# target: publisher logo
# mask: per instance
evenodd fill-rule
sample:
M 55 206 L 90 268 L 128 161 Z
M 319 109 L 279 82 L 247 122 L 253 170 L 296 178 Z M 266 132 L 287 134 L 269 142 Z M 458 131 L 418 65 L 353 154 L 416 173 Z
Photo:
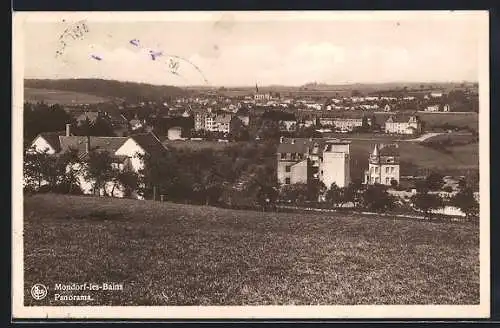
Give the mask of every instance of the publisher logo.
M 32 297 L 36 300 L 43 300 L 47 295 L 47 287 L 42 284 L 36 283 L 38 284 L 34 284 L 31 289 L 31 293 Z

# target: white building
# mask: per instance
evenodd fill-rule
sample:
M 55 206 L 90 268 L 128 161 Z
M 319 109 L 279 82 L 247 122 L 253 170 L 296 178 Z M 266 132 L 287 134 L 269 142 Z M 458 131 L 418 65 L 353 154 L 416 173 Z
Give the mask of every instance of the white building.
M 425 108 L 424 111 L 429 112 L 438 112 L 440 107 L 439 104 L 433 104 L 435 105 L 430 105 Z
M 365 173 L 364 184 L 381 184 L 390 186 L 393 180 L 399 183 L 400 179 L 400 159 L 398 146 L 397 144 L 391 145 L 377 145 L 374 146 L 373 152 L 369 155 L 369 169 Z
M 348 141 L 333 139 L 327 139 L 285 138 L 281 137 L 277 152 L 277 177 L 280 184 L 306 183 L 311 179 L 316 179 L 323 182 L 327 188 L 331 187 L 332 183 L 336 183 L 340 187 L 344 187 L 348 185 L 350 181 L 350 145 Z
M 417 134 L 421 132 L 422 128 L 421 122 L 417 116 L 404 117 L 402 116 L 397 117 L 392 115 L 385 121 L 385 132 L 393 134 Z
M 319 167 L 319 178 L 325 185 L 329 189 L 334 182 L 340 188 L 348 186 L 350 182 L 350 145 L 348 141 L 332 140 L 327 140 L 325 143 L 322 154 L 322 158 Z
M 127 169 L 139 174 L 144 167 L 143 155 L 157 156 L 167 151 L 160 141 L 154 134 L 150 133 L 139 134 L 128 137 L 117 137 L 75 136 L 71 135 L 68 125 L 65 133 L 42 133 L 35 138 L 32 143 L 32 149 L 37 152 L 46 152 L 51 155 L 57 156 L 73 150 L 76 151 L 81 162 L 67 167 L 67 171 L 71 171 L 75 172 L 77 182 L 84 194 L 95 194 L 93 189 L 94 181 L 86 177 L 85 173 L 86 167 L 85 160 L 88 158 L 90 151 L 103 152 L 108 152 L 113 162 L 111 167 L 121 170 Z M 101 195 L 108 194 L 120 198 L 125 197 L 125 192 L 124 187 L 120 185 L 115 181 L 107 181 L 101 189 L 95 192 Z M 132 197 L 139 198 L 143 198 L 138 194 L 133 192 Z

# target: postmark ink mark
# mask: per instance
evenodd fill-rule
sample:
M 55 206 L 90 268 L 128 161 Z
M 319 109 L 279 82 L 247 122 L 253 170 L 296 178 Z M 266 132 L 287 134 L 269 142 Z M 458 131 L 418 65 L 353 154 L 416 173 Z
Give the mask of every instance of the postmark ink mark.
M 205 76 L 199 67 L 187 59 L 183 57 L 171 54 L 167 54 L 162 51 L 158 51 L 149 49 L 148 54 L 155 62 L 157 58 L 163 56 L 169 58 L 166 62 L 168 66 L 168 69 L 170 73 L 179 77 L 183 77 L 179 74 L 179 70 L 181 67 L 181 62 L 183 62 L 194 68 L 200 75 L 203 79 L 206 84 L 210 84 L 209 83 Z M 128 42 L 135 47 L 141 49 L 145 49 L 141 44 L 139 39 L 134 38 Z
M 156 51 L 150 50 L 149 53 L 151 57 L 152 60 L 156 60 L 156 58 L 161 56 L 164 54 L 160 51 Z
M 81 20 L 65 28 L 63 32 L 59 36 L 58 42 L 59 46 L 56 52 L 56 58 L 64 54 L 66 48 L 74 41 L 78 40 L 82 40 L 86 37 L 84 36 L 89 32 L 89 28 L 85 20 Z M 63 21 L 64 24 L 67 21 L 63 20 Z

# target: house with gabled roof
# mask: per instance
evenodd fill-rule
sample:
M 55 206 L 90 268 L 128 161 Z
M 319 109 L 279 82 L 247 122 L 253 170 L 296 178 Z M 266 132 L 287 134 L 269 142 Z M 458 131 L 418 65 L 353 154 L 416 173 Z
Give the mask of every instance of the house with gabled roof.
M 168 150 L 153 133 L 145 133 L 133 135 L 126 137 L 77 136 L 71 135 L 69 123 L 65 132 L 40 133 L 32 142 L 31 147 L 28 151 L 45 152 L 50 155 L 58 156 L 70 151 L 75 151 L 79 159 L 84 163 L 91 151 L 98 152 L 106 152 L 110 154 L 113 168 L 120 170 L 130 170 L 139 174 L 144 167 L 143 155 L 158 156 L 165 154 Z M 76 176 L 78 183 L 85 194 L 93 194 L 92 186 L 94 182 L 87 179 L 84 174 L 85 164 L 72 164 L 71 171 L 78 172 Z M 109 194 L 109 190 L 114 189 L 114 197 L 124 197 L 123 188 L 110 181 L 106 183 L 104 189 L 99 191 L 102 194 Z M 134 197 L 141 198 L 137 193 Z

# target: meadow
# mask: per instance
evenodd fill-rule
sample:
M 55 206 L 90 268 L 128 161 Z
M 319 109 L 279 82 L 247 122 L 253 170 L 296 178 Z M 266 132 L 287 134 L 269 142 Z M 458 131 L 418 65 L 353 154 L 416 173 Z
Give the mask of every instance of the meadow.
M 48 104 L 74 105 L 79 104 L 94 104 L 99 103 L 108 102 L 112 99 L 109 98 L 97 96 L 85 93 L 71 91 L 57 90 L 42 89 L 28 88 L 24 88 L 24 97 L 25 101 L 30 102 L 44 102 Z
M 242 211 L 159 202 L 63 195 L 40 194 L 24 197 L 24 241 L 25 305 L 273 305 L 430 304 L 479 304 L 479 227 L 472 223 L 427 222 L 377 217 L 367 217 L 344 214 L 303 214 Z M 91 291 L 94 301 L 54 301 L 54 283 L 123 282 L 123 291 Z M 42 283 L 49 287 L 48 297 L 41 301 L 34 301 L 30 296 L 30 288 L 35 283 Z
M 408 116 L 416 113 L 425 124 L 425 128 L 426 130 L 441 126 L 447 123 L 461 128 L 470 128 L 478 130 L 479 122 L 479 118 L 478 113 L 472 112 L 446 112 L 448 113 L 439 112 L 435 113 L 431 112 L 419 112 L 415 113 L 412 111 L 404 112 L 406 111 L 392 112 L 378 112 L 355 110 L 357 111 L 344 111 L 332 113 L 331 115 L 342 117 L 356 118 L 360 118 L 365 115 L 369 117 L 374 114 L 376 123 L 383 126 L 386 120 L 392 115 L 398 116 L 399 115 L 404 115 Z

